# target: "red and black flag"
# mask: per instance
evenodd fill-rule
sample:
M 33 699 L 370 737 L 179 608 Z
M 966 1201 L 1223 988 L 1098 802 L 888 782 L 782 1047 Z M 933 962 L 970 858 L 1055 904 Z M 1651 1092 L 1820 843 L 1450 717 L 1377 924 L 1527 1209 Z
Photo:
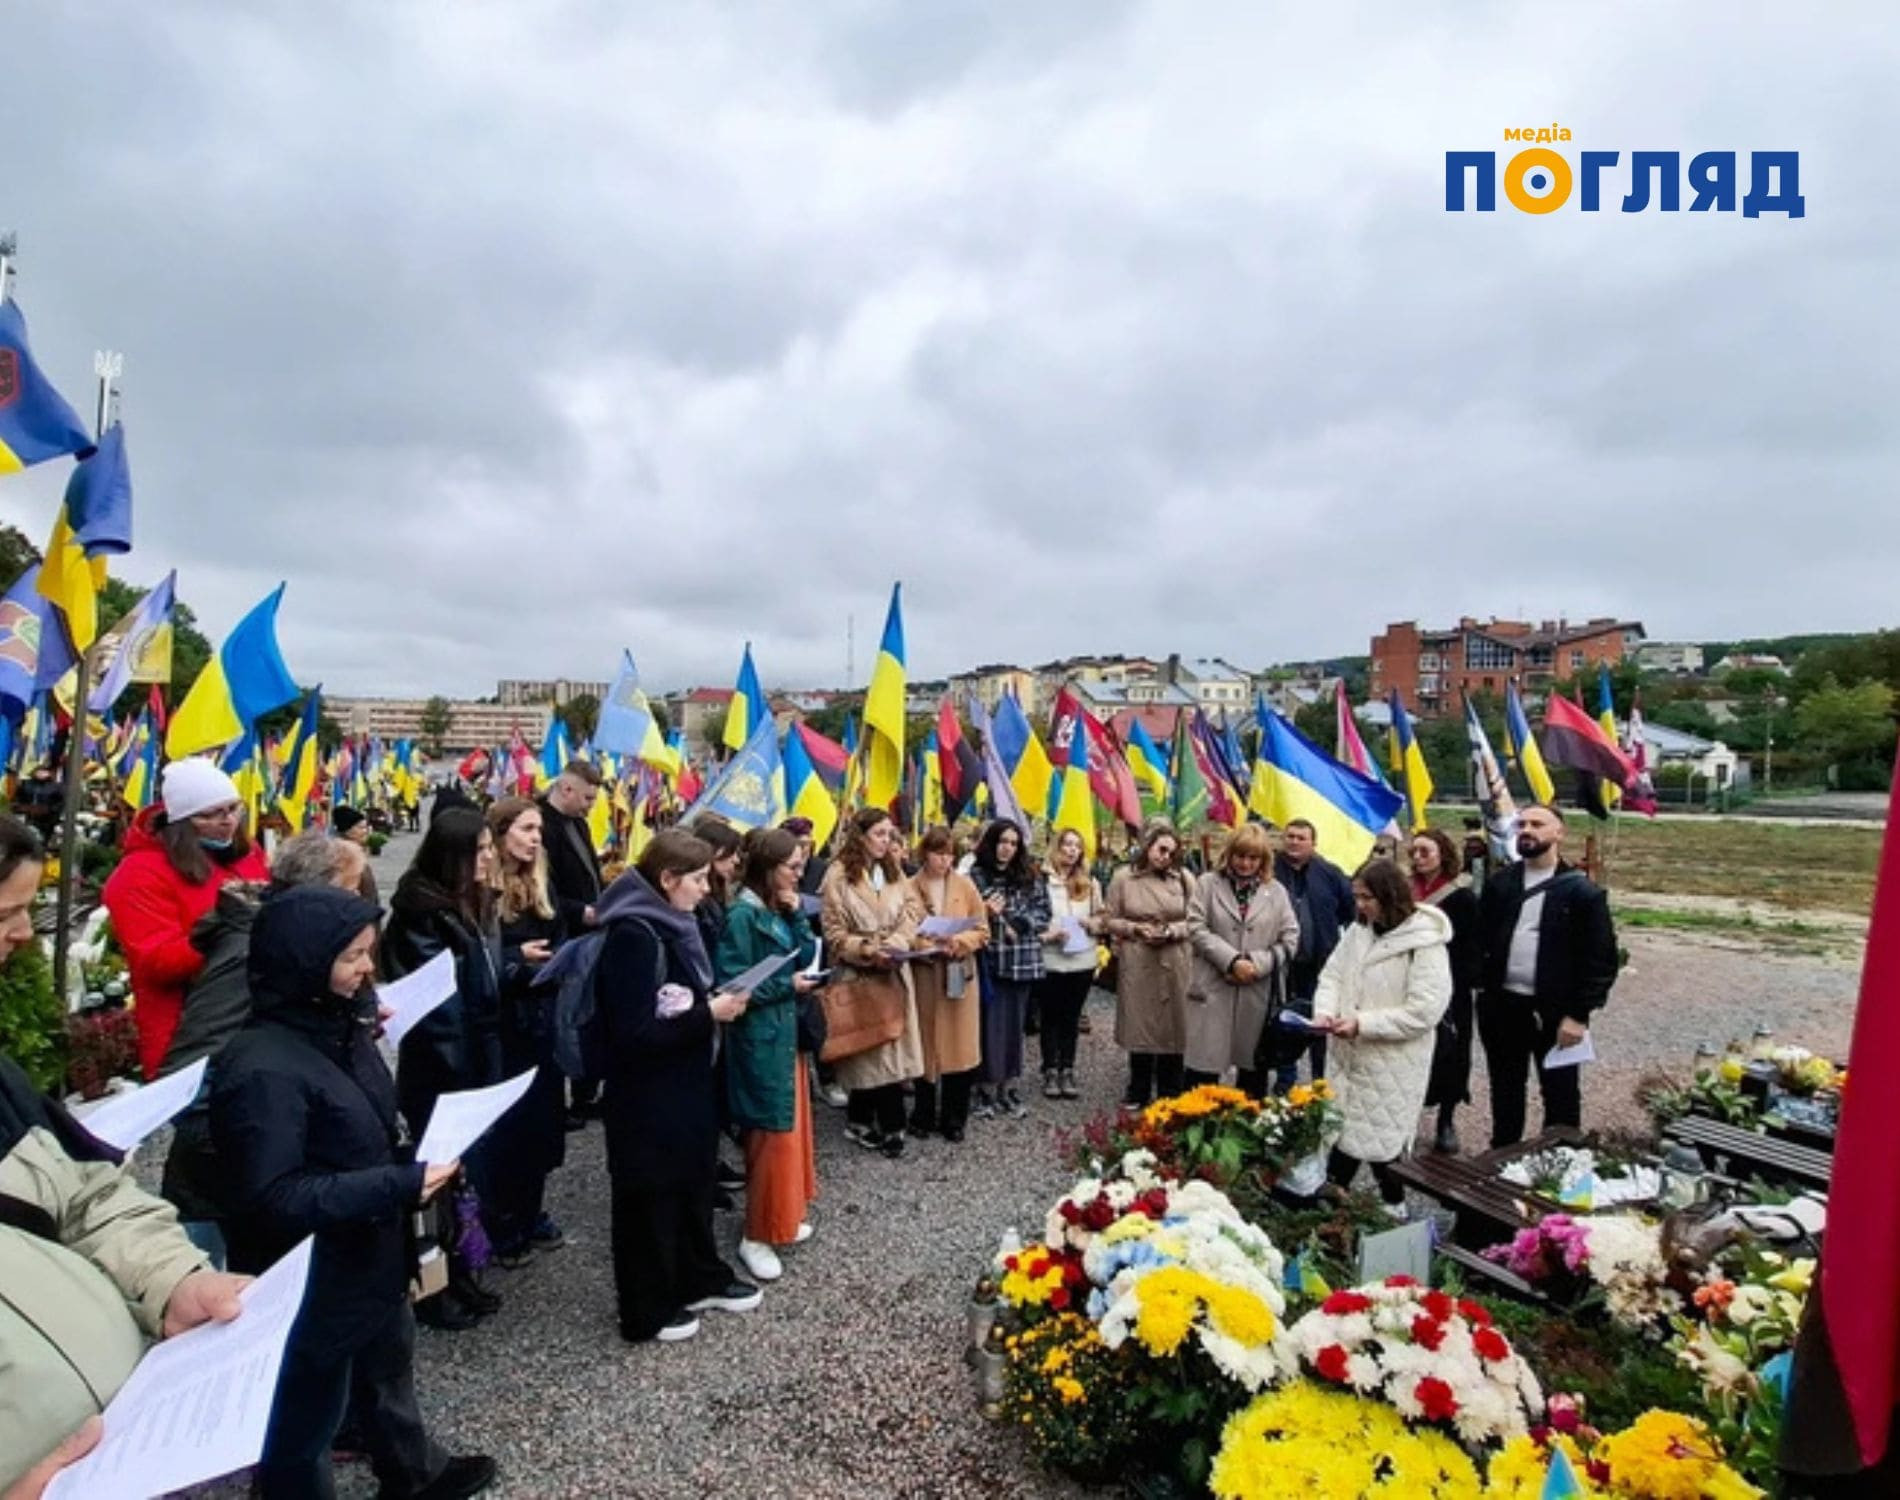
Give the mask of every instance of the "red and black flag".
M 1584 709 L 1553 691 L 1546 700 L 1544 722 L 1538 740 L 1544 763 L 1549 767 L 1568 766 L 1578 772 L 1578 804 L 1597 818 L 1607 817 L 1599 789 L 1606 782 L 1626 791 L 1636 780 L 1637 769 L 1631 760 Z
M 952 699 L 946 695 L 940 706 L 937 729 L 937 749 L 946 820 L 953 824 L 971 803 L 984 778 L 982 762 L 976 751 L 962 735 Z

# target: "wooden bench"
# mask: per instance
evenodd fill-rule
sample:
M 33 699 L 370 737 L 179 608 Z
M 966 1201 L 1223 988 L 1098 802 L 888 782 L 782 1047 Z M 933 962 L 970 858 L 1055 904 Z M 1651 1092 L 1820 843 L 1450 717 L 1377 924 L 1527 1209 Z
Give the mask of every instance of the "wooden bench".
M 1488 1283 L 1518 1299 L 1534 1305 L 1546 1307 L 1554 1305 L 1548 1297 L 1534 1285 L 1503 1266 L 1484 1258 L 1481 1254 L 1455 1244 L 1440 1243 L 1433 1248 L 1439 1258 L 1450 1261 L 1462 1268 L 1469 1277 Z
M 1700 1116 L 1682 1116 L 1664 1128 L 1664 1138 L 1692 1146 L 1700 1153 L 1706 1166 L 1736 1178 L 1758 1176 L 1768 1180 L 1826 1189 L 1831 1178 L 1832 1158 L 1826 1152 Z
M 1427 1154 L 1399 1159 L 1392 1169 L 1402 1182 L 1453 1211 L 1452 1244 L 1473 1252 L 1507 1240 L 1515 1233 L 1559 1208 L 1502 1179 L 1499 1173 L 1510 1161 L 1561 1145 L 1578 1145 L 1584 1138 L 1580 1131 L 1562 1126 L 1518 1145 L 1500 1148 L 1472 1158 Z

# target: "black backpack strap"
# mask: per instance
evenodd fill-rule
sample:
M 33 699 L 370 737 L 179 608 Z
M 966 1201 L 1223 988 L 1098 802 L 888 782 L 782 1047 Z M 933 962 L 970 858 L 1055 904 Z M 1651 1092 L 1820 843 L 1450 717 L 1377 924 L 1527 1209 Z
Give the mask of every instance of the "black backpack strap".
M 58 1224 L 52 1215 L 40 1205 L 0 1192 L 0 1225 L 16 1229 L 53 1243 L 59 1243 Z

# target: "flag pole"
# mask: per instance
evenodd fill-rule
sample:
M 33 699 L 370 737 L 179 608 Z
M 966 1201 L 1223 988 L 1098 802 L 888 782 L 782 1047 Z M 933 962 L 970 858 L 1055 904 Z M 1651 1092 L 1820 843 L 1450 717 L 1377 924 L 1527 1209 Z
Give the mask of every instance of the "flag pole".
M 65 1002 L 69 996 L 68 988 L 77 849 L 77 818 L 83 782 L 84 745 L 89 717 L 90 676 L 95 642 L 77 655 L 72 719 L 66 752 L 59 876 L 57 889 L 54 970 L 55 990 Z M 94 437 L 103 439 L 118 377 L 123 371 L 123 355 L 112 351 L 96 351 L 93 361 L 98 382 Z M 0 292 L 4 291 L 6 270 L 0 265 Z

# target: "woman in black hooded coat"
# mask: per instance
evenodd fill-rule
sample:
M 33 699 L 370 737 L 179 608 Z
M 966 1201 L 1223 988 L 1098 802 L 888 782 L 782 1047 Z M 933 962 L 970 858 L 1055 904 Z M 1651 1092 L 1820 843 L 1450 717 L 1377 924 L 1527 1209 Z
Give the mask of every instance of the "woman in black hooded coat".
M 384 1492 L 432 1500 L 475 1494 L 494 1478 L 493 1461 L 479 1456 L 452 1459 L 424 1430 L 413 1385 L 414 1322 L 409 1305 L 411 1211 L 455 1174 L 455 1162 L 425 1168 L 400 1147 L 395 1092 L 375 1042 L 374 950 L 379 909 L 347 891 L 310 885 L 267 899 L 254 920 L 249 965 L 253 1017 L 215 1060 L 210 1111 L 211 1132 L 228 1177 L 232 1210 L 225 1223 L 235 1270 L 261 1272 L 308 1236 L 315 1237 L 308 1289 L 285 1356 L 258 1483 L 265 1498 L 333 1495 L 330 1445 L 347 1410 L 353 1415 Z

